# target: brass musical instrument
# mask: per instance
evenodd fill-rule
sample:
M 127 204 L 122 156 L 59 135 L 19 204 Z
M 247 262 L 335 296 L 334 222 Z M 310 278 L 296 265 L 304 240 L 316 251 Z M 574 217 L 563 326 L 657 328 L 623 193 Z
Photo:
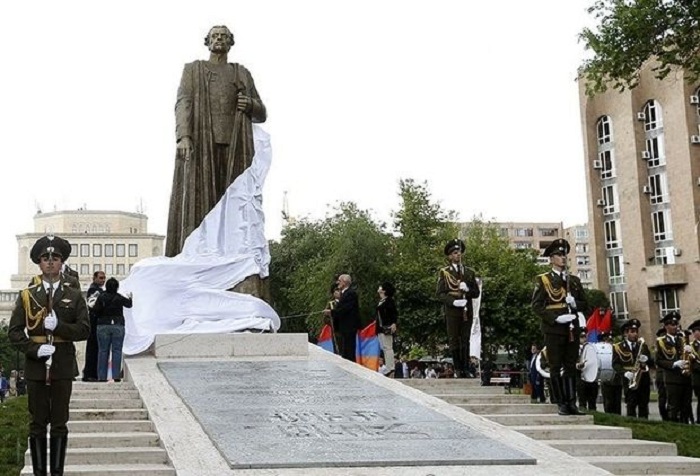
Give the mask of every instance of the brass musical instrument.
M 643 353 L 643 347 L 645 343 L 644 339 L 640 337 L 637 342 L 639 347 L 639 351 L 636 359 L 633 371 L 633 376 L 628 385 L 629 390 L 636 390 L 639 386 L 641 379 L 642 375 L 646 368 L 646 362 L 648 361 L 648 357 Z
M 683 337 L 681 341 L 683 349 L 682 359 L 684 363 L 681 373 L 685 376 L 691 376 L 691 364 L 694 357 L 692 354 L 692 350 L 690 351 L 686 351 L 686 346 L 690 346 L 689 341 Z

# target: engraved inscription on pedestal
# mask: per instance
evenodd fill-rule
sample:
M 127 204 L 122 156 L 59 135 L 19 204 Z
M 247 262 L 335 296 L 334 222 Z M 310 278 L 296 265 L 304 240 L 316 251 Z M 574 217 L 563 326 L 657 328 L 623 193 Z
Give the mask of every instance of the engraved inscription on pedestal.
M 278 362 L 166 362 L 159 364 L 166 377 L 190 409 L 232 468 L 332 467 L 336 466 L 534 464 L 535 460 L 527 455 L 445 416 L 345 371 L 329 362 L 321 361 L 292 361 Z

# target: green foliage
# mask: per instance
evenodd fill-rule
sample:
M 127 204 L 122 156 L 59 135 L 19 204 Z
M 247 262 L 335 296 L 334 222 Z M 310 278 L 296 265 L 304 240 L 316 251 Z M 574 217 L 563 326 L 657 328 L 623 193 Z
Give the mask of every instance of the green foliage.
M 584 291 L 587 303 L 590 311 L 591 311 L 595 308 L 601 308 L 605 309 L 610 307 L 610 301 L 607 294 L 600 290 L 596 289 L 588 289 Z
M 9 378 L 11 370 L 15 369 L 18 370 L 24 368 L 24 354 L 20 352 L 10 343 L 8 335 L 8 327 L 6 324 L 0 326 L 0 364 L 4 370 L 5 377 Z
M 700 18 L 700 3 L 696 0 L 598 0 L 588 10 L 598 22 L 597 29 L 584 28 L 579 37 L 586 48 L 593 51 L 594 57 L 585 61 L 581 72 L 586 84 L 587 95 L 603 92 L 610 86 L 619 91 L 634 87 L 638 84 L 640 71 L 645 62 L 654 59 L 658 61 L 652 69 L 657 77 L 662 79 L 677 67 L 684 68 L 688 80 L 694 81 L 700 78 L 700 30 L 698 23 Z
M 686 425 L 678 423 L 655 421 L 651 421 L 619 416 L 619 415 L 594 412 L 594 424 L 612 426 L 627 427 L 632 430 L 633 439 L 674 443 L 677 445 L 679 456 L 700 457 L 700 428 L 696 425 Z
M 0 474 L 5 475 L 19 475 L 24 465 L 24 457 L 27 447 L 29 416 L 27 409 L 27 396 L 7 399 L 0 407 Z

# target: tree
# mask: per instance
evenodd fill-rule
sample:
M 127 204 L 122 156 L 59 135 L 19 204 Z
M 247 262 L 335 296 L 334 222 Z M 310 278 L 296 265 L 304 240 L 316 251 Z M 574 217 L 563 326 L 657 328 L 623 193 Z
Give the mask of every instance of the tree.
M 584 291 L 587 303 L 589 308 L 589 312 L 596 308 L 601 308 L 606 309 L 610 307 L 610 301 L 607 295 L 603 291 L 596 289 L 588 289 Z
M 604 92 L 610 85 L 619 91 L 634 87 L 638 84 L 640 71 L 648 60 L 658 61 L 652 68 L 657 78 L 662 79 L 676 68 L 683 68 L 689 81 L 700 79 L 700 1 L 693 0 L 598 0 L 588 10 L 598 22 L 597 30 L 585 28 L 579 36 L 586 49 L 593 51 L 594 57 L 583 62 L 581 75 L 586 82 L 586 90 L 589 95 Z
M 454 212 L 443 210 L 439 204 L 433 202 L 426 183 L 418 184 L 410 178 L 399 182 L 400 209 L 393 214 L 395 238 L 393 247 L 394 255 L 391 275 L 397 290 L 397 301 L 399 309 L 399 350 L 404 351 L 410 347 L 421 346 L 433 354 L 437 353 L 439 347 L 446 342 L 446 332 L 441 310 L 441 304 L 435 295 L 438 269 L 445 264 L 443 248 L 447 241 L 457 236 Z

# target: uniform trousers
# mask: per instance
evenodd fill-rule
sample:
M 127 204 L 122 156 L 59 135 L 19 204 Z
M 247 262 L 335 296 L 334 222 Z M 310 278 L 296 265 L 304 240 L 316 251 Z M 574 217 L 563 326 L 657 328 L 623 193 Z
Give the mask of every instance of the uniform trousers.
M 626 416 L 631 417 L 637 417 L 645 419 L 648 419 L 649 413 L 650 389 L 651 386 L 648 372 L 642 374 L 639 385 L 636 389 L 629 389 L 629 385 L 624 385 L 624 392 L 626 407 Z
M 28 408 L 31 418 L 29 429 L 29 437 L 46 438 L 47 426 L 50 424 L 50 434 L 51 438 L 64 436 L 68 434 L 67 423 L 69 419 L 69 406 L 72 390 L 72 380 L 68 379 L 51 380 L 51 385 L 46 385 L 45 381 L 27 380 Z
M 445 315 L 449 347 L 450 353 L 453 359 L 453 363 L 455 372 L 466 373 L 469 359 L 469 337 L 471 330 L 471 319 L 465 322 L 464 317 L 461 313 L 459 314 Z

